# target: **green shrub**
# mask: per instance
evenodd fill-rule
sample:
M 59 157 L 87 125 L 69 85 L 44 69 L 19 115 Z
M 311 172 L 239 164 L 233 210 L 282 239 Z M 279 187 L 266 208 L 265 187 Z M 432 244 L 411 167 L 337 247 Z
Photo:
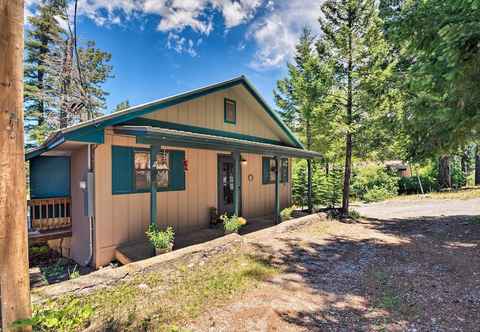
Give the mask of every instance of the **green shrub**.
M 14 329 L 18 329 L 23 327 L 32 326 L 33 331 L 49 331 L 68 332 L 73 331 L 82 330 L 87 326 L 85 326 L 94 313 L 94 309 L 91 305 L 83 303 L 78 299 L 69 298 L 61 303 L 49 302 L 33 307 L 33 314 L 31 319 L 20 320 L 13 323 Z
M 318 201 L 322 206 L 326 206 L 330 208 L 334 208 L 340 204 L 342 199 L 343 183 L 343 171 L 340 166 L 334 165 L 332 169 L 326 174 L 325 170 L 319 170 L 315 175 L 315 179 L 316 183 L 319 183 L 319 188 Z
M 371 189 L 368 189 L 366 193 L 363 196 L 363 201 L 368 202 L 366 203 L 373 202 L 377 202 L 385 200 L 391 198 L 395 195 L 390 192 L 385 188 L 381 188 L 375 187 Z
M 282 210 L 280 214 L 282 222 L 283 221 L 284 221 L 292 219 L 292 213 L 298 208 L 294 205 L 293 205 L 290 207 L 286 208 Z
M 419 194 L 422 192 L 420 186 L 419 180 L 421 181 L 423 192 L 426 193 L 439 190 L 438 182 L 437 178 L 438 172 L 438 162 L 427 162 L 426 164 L 419 167 L 412 167 L 413 176 L 407 177 L 403 177 L 399 179 L 399 194 Z
M 159 230 L 158 226 L 150 224 L 146 234 L 149 240 L 153 246 L 157 249 L 167 249 L 173 244 L 174 240 L 174 229 L 170 226 L 164 231 Z
M 300 207 L 304 207 L 308 205 L 308 169 L 306 160 L 300 160 L 295 162 L 293 166 L 292 198 L 294 204 Z M 314 161 L 312 164 L 312 204 L 319 204 L 319 199 L 318 195 L 319 191 L 319 184 L 315 177 L 318 167 L 318 163 Z
M 245 218 L 239 217 L 235 215 L 229 217 L 226 213 L 220 217 L 223 222 L 225 232 L 230 233 L 235 232 L 233 233 L 237 233 L 243 225 L 244 226 L 247 222 Z
M 398 176 L 386 170 L 385 167 L 377 165 L 371 165 L 355 170 L 354 177 L 352 177 L 351 192 L 355 198 L 369 202 L 378 201 L 393 197 L 398 194 L 398 182 L 399 180 Z

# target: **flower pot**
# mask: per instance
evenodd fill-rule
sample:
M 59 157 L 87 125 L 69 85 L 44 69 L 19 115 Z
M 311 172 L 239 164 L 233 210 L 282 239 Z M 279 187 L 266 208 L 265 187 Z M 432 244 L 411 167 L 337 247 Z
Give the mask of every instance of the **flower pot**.
M 171 244 L 166 248 L 155 248 L 155 254 L 158 255 L 164 254 L 168 252 L 171 252 L 173 248 L 173 244 Z
M 237 233 L 238 235 L 238 231 L 230 230 L 231 231 L 224 230 L 224 234 L 226 235 L 234 233 Z

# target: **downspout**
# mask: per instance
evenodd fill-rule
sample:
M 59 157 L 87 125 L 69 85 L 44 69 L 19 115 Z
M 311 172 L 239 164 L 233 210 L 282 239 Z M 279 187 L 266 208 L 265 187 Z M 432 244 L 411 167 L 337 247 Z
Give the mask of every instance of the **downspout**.
M 93 223 L 94 222 L 93 218 L 93 201 L 94 203 L 93 197 L 94 183 L 92 163 L 93 152 L 92 148 L 92 144 L 88 144 L 87 151 L 87 196 L 85 204 L 87 204 L 87 211 L 89 227 L 89 248 L 88 259 L 86 260 L 84 265 L 87 266 L 91 264 L 93 256 L 93 234 L 94 230 Z M 89 177 L 92 177 L 92 181 L 89 181 Z

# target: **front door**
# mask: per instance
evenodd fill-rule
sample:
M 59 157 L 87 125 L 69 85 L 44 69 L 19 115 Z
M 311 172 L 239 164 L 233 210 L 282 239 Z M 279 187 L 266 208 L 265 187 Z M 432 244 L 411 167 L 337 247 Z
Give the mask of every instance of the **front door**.
M 224 155 L 218 156 L 218 213 L 221 214 L 227 213 L 228 214 L 234 214 L 234 196 L 235 176 L 234 161 L 232 156 Z

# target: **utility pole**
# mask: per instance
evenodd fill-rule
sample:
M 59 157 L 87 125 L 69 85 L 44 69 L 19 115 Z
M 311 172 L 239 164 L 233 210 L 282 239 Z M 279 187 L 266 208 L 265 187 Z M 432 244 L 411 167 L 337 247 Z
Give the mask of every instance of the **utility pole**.
M 0 169 L 0 287 L 2 326 L 3 331 L 12 331 L 11 325 L 15 320 L 31 318 L 31 310 L 28 265 L 28 250 L 26 208 L 26 189 L 24 155 L 23 93 L 24 0 L 0 0 Z M 22 331 L 32 330 L 28 327 Z

